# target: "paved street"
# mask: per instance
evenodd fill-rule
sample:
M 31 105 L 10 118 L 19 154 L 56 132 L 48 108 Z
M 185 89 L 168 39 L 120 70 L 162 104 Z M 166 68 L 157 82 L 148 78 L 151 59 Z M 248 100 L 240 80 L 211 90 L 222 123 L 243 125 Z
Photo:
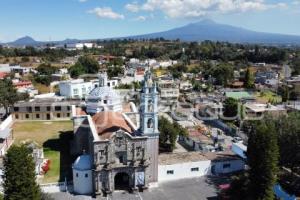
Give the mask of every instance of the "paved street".
M 153 188 L 140 193 L 141 192 L 137 192 L 133 194 L 129 194 L 128 192 L 122 191 L 118 191 L 113 193 L 113 195 L 106 197 L 99 197 L 96 199 L 103 200 L 212 200 L 216 199 L 216 191 L 214 185 L 208 181 L 205 176 L 200 178 L 192 179 L 188 179 L 160 184 L 158 188 Z M 56 193 L 51 195 L 58 200 L 92 200 L 92 197 L 82 196 L 76 196 L 65 193 Z

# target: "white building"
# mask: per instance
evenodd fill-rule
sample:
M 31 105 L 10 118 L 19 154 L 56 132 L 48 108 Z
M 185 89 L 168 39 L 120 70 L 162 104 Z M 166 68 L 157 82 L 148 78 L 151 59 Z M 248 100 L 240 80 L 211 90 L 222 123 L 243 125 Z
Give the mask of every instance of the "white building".
M 90 92 L 94 87 L 93 82 L 84 82 L 84 80 L 82 79 L 75 79 L 77 80 L 65 81 L 59 83 L 59 87 L 60 95 L 69 98 L 85 98 Z
M 185 153 L 179 153 L 161 154 L 159 155 L 158 176 L 158 181 L 161 182 L 184 179 L 187 178 L 194 178 L 214 174 L 214 175 L 231 173 L 236 171 L 240 171 L 245 169 L 245 162 L 237 156 L 236 156 L 231 153 L 211 153 L 203 154 L 196 152 L 187 152 Z
M 92 43 L 76 43 L 72 44 L 68 44 L 66 45 L 68 49 L 76 49 L 80 50 L 84 48 L 85 47 L 89 49 L 94 47 L 94 44 Z

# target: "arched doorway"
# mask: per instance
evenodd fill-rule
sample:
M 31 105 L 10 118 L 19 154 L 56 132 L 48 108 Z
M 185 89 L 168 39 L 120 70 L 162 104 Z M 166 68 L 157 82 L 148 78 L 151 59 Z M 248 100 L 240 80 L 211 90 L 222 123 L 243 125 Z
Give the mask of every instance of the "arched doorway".
M 114 181 L 115 186 L 115 190 L 129 190 L 130 186 L 129 188 L 129 175 L 127 173 L 123 172 L 119 173 L 118 172 L 115 176 Z

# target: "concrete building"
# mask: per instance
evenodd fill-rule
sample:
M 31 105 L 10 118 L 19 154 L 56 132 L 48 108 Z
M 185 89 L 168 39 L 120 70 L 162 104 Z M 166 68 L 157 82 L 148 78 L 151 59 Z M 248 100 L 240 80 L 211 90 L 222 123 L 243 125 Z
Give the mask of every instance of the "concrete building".
M 287 110 L 282 106 L 276 106 L 272 105 L 269 103 L 265 104 L 257 103 L 246 103 L 245 105 L 244 103 L 245 111 L 245 118 L 248 119 L 261 119 L 264 115 L 265 114 L 270 114 L 274 116 L 278 116 L 283 115 L 287 113 Z
M 73 116 L 75 108 L 75 106 L 73 102 L 63 101 L 57 101 L 56 99 L 50 98 L 52 99 L 35 99 L 28 102 L 20 102 L 15 104 L 12 111 L 13 117 L 16 120 L 62 120 L 71 119 Z
M 178 180 L 186 178 L 192 178 L 199 177 L 212 174 L 215 175 L 227 174 L 230 173 L 243 170 L 245 169 L 245 163 L 242 159 L 235 155 L 231 152 L 219 153 L 208 153 L 204 154 L 197 152 L 188 152 L 184 153 L 159 154 L 159 163 L 158 168 L 159 173 L 158 177 L 159 182 L 171 181 Z
M 158 89 L 160 96 L 160 104 L 167 105 L 172 105 L 176 103 L 177 103 L 179 95 L 180 95 L 179 89 L 179 85 L 175 83 L 175 81 L 171 79 L 168 80 L 166 79 L 162 80 L 161 79 L 158 83 Z
M 59 83 L 59 87 L 60 95 L 65 97 L 74 99 L 77 98 L 81 99 L 86 97 L 94 87 L 93 83 L 91 82 L 84 82 L 84 80 L 82 79 L 77 79 L 75 80 L 67 81 L 63 81 Z

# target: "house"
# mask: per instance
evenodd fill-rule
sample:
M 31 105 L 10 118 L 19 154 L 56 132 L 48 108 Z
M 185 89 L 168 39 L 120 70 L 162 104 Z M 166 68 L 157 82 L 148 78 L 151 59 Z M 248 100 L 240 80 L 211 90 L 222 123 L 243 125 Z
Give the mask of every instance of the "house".
M 75 80 L 67 81 L 63 81 L 59 83 L 59 92 L 61 96 L 65 96 L 65 97 L 73 99 L 77 98 L 81 99 L 86 97 L 95 86 L 92 81 L 86 82 L 82 79 L 77 79 Z
M 179 95 L 180 95 L 179 88 L 179 84 L 175 83 L 176 82 L 172 79 L 161 79 L 158 83 L 158 89 L 160 96 L 160 104 L 165 105 L 172 105 L 176 103 L 177 103 Z
M 299 99 L 300 97 L 300 75 L 296 76 L 295 76 L 290 79 L 289 79 L 285 81 L 285 86 L 288 88 L 289 92 L 289 98 L 294 99 L 292 100 Z
M 26 81 L 25 79 L 25 81 L 17 79 L 13 79 L 12 81 L 13 85 L 16 89 L 33 88 L 32 82 L 30 81 Z
M 19 102 L 15 104 L 12 111 L 13 117 L 16 120 L 62 120 L 71 119 L 71 117 L 73 117 L 75 110 L 75 105 L 79 103 L 75 102 L 63 101 L 59 101 L 58 99 L 52 98 L 43 98 L 39 99 L 34 99 L 30 101 L 26 102 Z
M 269 103 L 265 104 L 257 103 L 246 103 L 245 105 L 244 103 L 245 111 L 245 118 L 248 119 L 261 119 L 264 115 L 265 114 L 270 114 L 274 116 L 286 115 L 287 111 L 284 107 L 280 106 L 275 106 Z

